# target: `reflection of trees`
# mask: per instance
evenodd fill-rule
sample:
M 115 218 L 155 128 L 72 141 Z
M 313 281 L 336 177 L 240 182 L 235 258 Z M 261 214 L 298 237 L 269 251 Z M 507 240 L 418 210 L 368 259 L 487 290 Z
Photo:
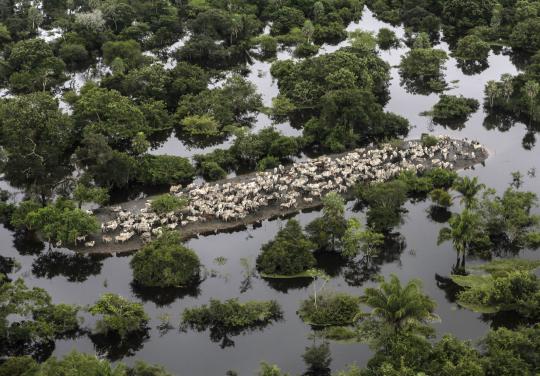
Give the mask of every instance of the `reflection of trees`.
M 309 286 L 312 282 L 312 278 L 308 277 L 304 278 L 292 278 L 288 279 L 270 278 L 262 278 L 268 285 L 270 287 L 277 291 L 284 293 L 288 293 L 290 289 L 291 290 L 298 289 L 303 289 Z
M 462 290 L 460 286 L 453 282 L 451 278 L 437 274 L 435 274 L 435 278 L 437 287 L 441 289 L 445 292 L 445 296 L 447 300 L 452 303 L 456 302 L 458 292 Z
M 34 341 L 28 338 L 28 336 L 24 335 L 19 339 L 15 334 L 8 340 L 2 340 L 0 347 L 0 355 L 5 356 L 20 356 L 27 355 L 32 357 L 39 362 L 43 362 L 50 357 L 55 349 L 55 340 L 47 340 L 43 339 Z
M 142 349 L 143 345 L 150 337 L 148 327 L 137 331 L 132 331 L 123 338 L 117 332 L 109 332 L 106 334 L 89 334 L 89 337 L 93 343 L 96 351 L 99 354 L 105 356 L 112 361 L 116 361 L 126 357 L 132 356 L 138 351 Z
M 431 205 L 428 210 L 428 217 L 433 221 L 439 223 L 447 223 L 450 218 L 452 214 L 448 209 L 448 208 L 436 205 Z
M 16 264 L 15 260 L 13 258 L 0 255 L 0 283 L 1 285 L 2 281 L 7 279 L 7 274 L 8 274 L 12 273 L 15 268 Z
M 42 241 L 38 239 L 34 232 L 27 231 L 16 231 L 14 234 L 13 244 L 19 253 L 19 254 L 24 256 L 29 255 L 38 255 L 45 249 L 45 245 Z
M 182 299 L 187 296 L 192 297 L 198 297 L 201 292 L 199 282 L 188 287 L 176 288 L 164 288 L 143 286 L 133 281 L 130 286 L 133 293 L 136 297 L 144 302 L 151 301 L 159 307 L 171 305 L 176 299 Z
M 52 278 L 58 276 L 65 276 L 69 282 L 84 282 L 90 276 L 100 274 L 102 266 L 102 260 L 110 256 L 107 255 L 86 255 L 78 253 L 70 253 L 52 250 L 36 257 L 32 265 L 32 270 L 33 274 L 40 278 Z
M 464 75 L 473 75 L 481 73 L 488 68 L 489 68 L 489 64 L 487 58 L 486 59 L 476 60 L 467 60 L 457 59 L 457 67 L 460 68 Z
M 303 374 L 303 376 L 330 376 L 331 372 L 330 365 L 332 360 L 331 355 L 329 344 L 325 341 L 318 345 L 316 344 L 314 339 L 312 346 L 306 347 L 305 351 L 302 357 L 307 367 L 306 371 Z
M 391 233 L 386 236 L 384 243 L 379 254 L 368 259 L 364 259 L 357 262 L 349 262 L 344 269 L 343 274 L 345 281 L 351 286 L 360 286 L 367 281 L 372 280 L 380 272 L 381 265 L 399 260 L 401 254 L 406 247 L 406 243 L 404 237 L 399 233 Z

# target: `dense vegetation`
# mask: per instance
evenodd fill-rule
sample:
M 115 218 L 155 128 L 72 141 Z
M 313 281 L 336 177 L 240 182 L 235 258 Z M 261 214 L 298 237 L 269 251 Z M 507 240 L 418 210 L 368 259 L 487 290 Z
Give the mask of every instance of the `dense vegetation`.
M 4 2 L 0 7 L 0 172 L 14 196 L 0 190 L 0 217 L 21 256 L 32 257 L 31 273 L 39 278 L 63 277 L 77 284 L 100 274 L 105 257 L 68 253 L 58 247 L 73 247 L 100 229 L 92 209 L 128 197 L 131 191 L 163 192 L 169 185 L 187 184 L 199 177 L 215 181 L 231 174 L 275 168 L 300 156 L 343 151 L 371 143 L 398 142 L 412 128 L 407 119 L 385 110 L 390 98 L 391 66 L 381 58 L 389 51 L 406 45 L 397 69 L 402 87 L 410 94 L 439 96 L 436 104 L 425 113 L 436 124 L 460 131 L 481 105 L 474 99 L 449 94 L 454 84 L 444 75 L 451 57 L 466 76 L 487 70 L 490 54 L 508 55 L 519 70 L 486 83 L 484 90 L 484 128 L 506 131 L 519 122 L 526 130 L 523 147 L 532 149 L 540 123 L 540 7 L 538 1 L 456 0 L 337 0 L 303 1 L 297 0 L 81 1 Z M 243 281 L 239 291 L 244 294 L 257 276 L 280 292 L 280 277 L 298 277 L 297 287 L 313 286 L 313 293 L 298 304 L 298 316 L 313 329 L 314 344 L 303 354 L 308 376 L 330 375 L 329 340 L 368 342 L 374 354 L 362 369 L 353 365 L 338 376 L 499 375 L 537 375 L 540 371 L 540 285 L 537 262 L 514 257 L 540 247 L 540 220 L 537 194 L 521 190 L 521 174 L 515 173 L 510 187 L 497 193 L 477 180 L 442 169 L 435 169 L 419 174 L 404 172 L 392 181 L 357 185 L 352 218 L 347 217 L 343 197 L 333 193 L 324 196 L 322 213 L 303 227 L 293 218 L 261 249 L 254 266 L 242 258 Z M 137 354 L 149 337 L 151 319 L 141 303 L 107 292 L 88 308 L 55 301 L 45 290 L 16 277 L 19 259 L 0 256 L 0 375 L 86 375 L 167 376 L 165 369 L 138 361 L 132 366 L 112 362 Z M 435 301 L 425 294 L 418 279 L 378 278 L 383 263 L 397 262 L 406 242 L 399 232 L 410 203 L 425 202 L 430 220 L 440 223 L 439 244 L 448 242 L 457 257 L 447 276 L 434 276 L 450 301 L 478 313 L 492 328 L 477 344 L 447 334 L 434 340 Z M 133 272 L 132 291 L 136 299 L 154 301 L 160 308 L 185 295 L 197 297 L 197 281 L 216 272 L 202 268 L 198 255 L 182 243 L 179 233 L 166 232 L 134 255 L 130 262 Z M 228 299 L 183 310 L 180 326 L 182 330 L 210 331 L 210 339 L 224 347 L 235 346 L 231 337 L 262 329 L 284 317 L 278 302 Z M 268 64 L 279 91 L 268 105 L 248 75 L 255 60 Z M 386 27 L 373 34 L 360 30 L 347 32 L 347 25 L 360 19 L 365 4 L 381 20 L 406 28 L 403 37 Z M 98 356 L 72 352 L 60 358 L 52 357 L 56 342 L 84 336 L 89 338 Z M 186 147 L 201 150 L 193 159 L 153 152 L 174 136 Z M 155 198 L 148 209 L 158 213 L 177 212 L 187 201 L 166 193 Z M 332 291 L 326 284 L 339 273 L 350 287 L 378 281 L 355 295 Z M 278 366 L 261 364 L 260 376 L 282 376 Z M 277 126 L 286 122 L 299 131 L 296 136 L 283 135 Z M 157 330 L 164 333 L 174 327 L 164 315 Z M 435 146 L 437 138 L 424 134 L 423 146 Z M 264 115 L 272 125 L 252 130 Z M 347 42 L 331 52 L 320 48 Z M 95 316 L 85 328 L 83 314 Z M 292 59 L 279 56 L 286 50 Z
M 200 262 L 198 256 L 190 249 L 184 246 L 181 242 L 181 238 L 179 232 L 167 231 L 158 238 L 145 245 L 142 249 L 135 254 L 130 263 L 133 270 L 133 277 L 136 282 L 145 286 L 160 287 L 177 287 L 186 286 L 198 280 L 199 276 Z

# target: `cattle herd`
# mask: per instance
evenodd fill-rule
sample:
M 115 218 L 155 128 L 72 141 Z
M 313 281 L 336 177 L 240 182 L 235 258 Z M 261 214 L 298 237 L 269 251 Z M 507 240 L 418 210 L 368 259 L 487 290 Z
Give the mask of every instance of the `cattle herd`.
M 336 156 L 324 156 L 296 163 L 286 167 L 282 166 L 266 171 L 215 183 L 190 184 L 184 188 L 180 186 L 172 186 L 169 193 L 188 199 L 188 204 L 179 211 L 159 214 L 152 210 L 151 200 L 145 201 L 145 207 L 135 210 L 125 210 L 119 206 L 110 208 L 114 217 L 102 223 L 102 231 L 101 242 L 106 243 L 123 243 L 138 235 L 143 243 L 159 235 L 166 229 L 174 229 L 184 227 L 190 224 L 212 220 L 225 222 L 242 220 L 250 214 L 272 206 L 288 210 L 301 206 L 305 207 L 332 191 L 345 192 L 360 182 L 385 181 L 406 170 L 419 171 L 436 167 L 451 169 L 473 164 L 487 156 L 486 150 L 477 142 L 464 140 L 456 140 L 440 136 L 436 145 L 427 147 L 420 141 L 406 141 L 396 145 L 386 144 L 379 148 L 362 148 Z M 86 242 L 86 246 L 93 246 L 94 242 Z

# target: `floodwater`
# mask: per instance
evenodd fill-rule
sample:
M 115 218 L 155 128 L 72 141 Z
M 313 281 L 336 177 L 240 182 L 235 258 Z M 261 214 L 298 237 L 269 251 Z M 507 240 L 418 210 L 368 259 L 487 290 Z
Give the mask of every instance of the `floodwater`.
M 118 357 L 129 363 L 137 359 L 160 364 L 176 375 L 225 375 L 226 370 L 235 370 L 240 375 L 254 375 L 261 360 L 278 364 L 282 370 L 295 375 L 304 372 L 306 368 L 301 356 L 307 347 L 314 343 L 309 326 L 305 325 L 296 314 L 300 301 L 308 297 L 313 288 L 310 280 L 293 282 L 271 283 L 250 273 L 262 244 L 273 238 L 285 220 L 264 221 L 261 227 L 233 233 L 226 233 L 190 240 L 187 245 L 196 251 L 207 272 L 207 278 L 198 286 L 190 291 L 141 291 L 132 286 L 132 275 L 129 265 L 131 256 L 89 257 L 76 256 L 70 251 L 51 252 L 40 246 L 17 238 L 8 229 L 0 229 L 3 256 L 13 257 L 21 263 L 21 269 L 10 277 L 24 277 L 29 285 L 45 288 L 57 303 L 61 302 L 84 305 L 93 303 L 102 293 L 113 292 L 143 303 L 151 319 L 149 337 L 122 358 L 122 352 Z M 443 224 L 432 221 L 427 214 L 429 202 L 407 203 L 408 213 L 402 226 L 397 229 L 404 239 L 404 244 L 386 252 L 377 272 L 385 277 L 394 272 L 403 280 L 418 278 L 422 280 L 426 293 L 437 301 L 437 313 L 442 320 L 434 325 L 439 335 L 449 332 L 461 338 L 475 340 L 482 336 L 490 326 L 480 315 L 457 307 L 436 283 L 435 274 L 448 276 L 456 256 L 449 243 L 437 246 L 437 235 Z M 386 108 L 408 118 L 415 127 L 409 135 L 413 139 L 426 132 L 477 139 L 492 153 L 486 163 L 459 174 L 479 177 L 482 182 L 502 192 L 511 181 L 510 173 L 519 170 L 526 176 L 523 188 L 540 194 L 539 178 L 527 173 L 540 165 L 539 148 L 532 143 L 527 151 L 521 144 L 527 133 L 526 125 L 518 124 L 504 132 L 484 128 L 483 122 L 485 115 L 481 109 L 473 115 L 462 130 L 454 131 L 431 125 L 429 119 L 418 114 L 429 109 L 438 100 L 436 95 L 424 96 L 408 94 L 399 84 L 397 69 L 392 68 L 391 99 Z M 224 299 L 257 300 L 276 299 L 284 311 L 283 320 L 257 331 L 233 337 L 234 345 L 222 348 L 220 342 L 212 342 L 208 332 L 178 331 L 178 323 L 182 309 L 207 303 L 212 298 Z M 483 101 L 483 89 L 486 81 L 499 78 L 503 73 L 517 73 L 508 56 L 490 54 L 488 69 L 478 75 L 466 76 L 457 68 L 454 58 L 447 61 L 446 82 L 458 80 L 451 92 Z M 332 277 L 326 288 L 360 295 L 365 287 L 374 285 L 371 275 L 363 275 L 330 259 L 321 263 Z M 337 371 L 354 362 L 363 366 L 372 354 L 365 344 L 331 343 L 332 369 Z M 272 82 L 267 63 L 256 62 L 249 77 L 257 86 L 267 105 L 278 92 L 276 84 Z M 57 341 L 54 355 L 61 355 L 76 347 L 79 351 L 94 352 L 95 346 L 87 335 L 75 339 Z M 351 31 L 358 27 L 375 32 L 382 26 L 394 29 L 398 35 L 403 35 L 403 30 L 377 21 L 366 8 L 362 21 L 349 27 Z M 154 152 L 186 156 L 194 154 L 173 137 Z M 392 66 L 397 65 L 406 48 L 380 53 Z M 163 314 L 170 314 L 170 324 L 175 327 L 164 334 L 156 328 L 161 322 L 158 317 Z M 299 213 L 295 218 L 305 225 L 321 213 Z M 254 129 L 270 125 L 270 120 L 261 114 Z M 353 211 L 349 202 L 347 214 L 364 220 L 364 215 Z M 523 251 L 521 257 L 540 258 L 536 252 Z M 287 133 L 295 131 L 285 124 L 276 126 Z M 94 319 L 86 317 L 85 326 L 92 327 Z M 224 264 L 216 262 L 217 257 L 227 258 Z M 326 51 L 336 49 L 327 45 Z

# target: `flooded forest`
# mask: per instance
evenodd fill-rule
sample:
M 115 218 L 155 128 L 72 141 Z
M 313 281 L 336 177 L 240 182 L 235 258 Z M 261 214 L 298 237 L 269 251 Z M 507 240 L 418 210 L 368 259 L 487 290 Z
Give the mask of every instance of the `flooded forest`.
M 0 376 L 214 376 L 440 376 L 532 376 L 540 374 L 540 156 L 537 139 L 540 128 L 540 0 L 5 0 L 0 11 Z

